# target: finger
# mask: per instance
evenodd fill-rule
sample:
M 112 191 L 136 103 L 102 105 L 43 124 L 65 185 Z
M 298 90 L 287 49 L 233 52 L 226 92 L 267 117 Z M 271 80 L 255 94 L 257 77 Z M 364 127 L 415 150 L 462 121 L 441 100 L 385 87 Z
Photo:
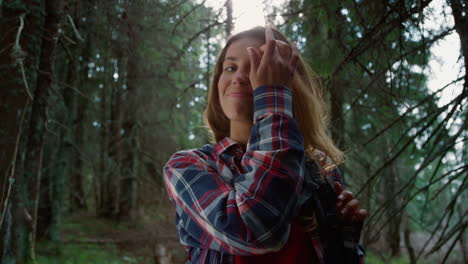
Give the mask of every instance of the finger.
M 291 45 L 291 55 L 290 59 L 289 64 L 292 70 L 292 73 L 294 73 L 297 67 L 298 62 L 299 58 L 299 51 L 295 42 Z
M 266 47 L 264 57 L 267 60 L 269 60 L 273 55 L 275 51 L 276 47 L 276 41 L 273 35 L 273 31 L 272 30 L 268 25 L 265 30 Z
M 344 191 L 339 194 L 337 198 L 337 205 L 336 203 L 337 208 L 341 209 L 344 206 L 351 200 L 352 200 L 353 196 L 351 192 L 347 191 Z
M 250 76 L 255 78 L 260 62 L 261 56 L 260 58 L 259 52 L 256 48 L 252 47 L 248 47 L 247 49 L 248 55 L 249 53 L 250 65 Z M 253 83 L 252 86 L 254 86 L 255 85 Z M 256 87 L 252 87 L 254 88 Z
M 350 218 L 354 215 L 357 215 L 357 213 L 359 209 L 360 203 L 358 200 L 354 199 L 347 203 L 343 210 L 341 210 L 341 214 L 346 218 Z
M 259 66 L 260 62 L 260 51 L 257 49 L 253 47 L 249 47 L 248 46 L 247 51 L 249 55 L 251 68 L 251 72 L 254 71 L 256 72 Z
M 266 26 L 265 31 L 265 38 L 266 42 L 269 42 L 271 40 L 275 40 L 274 34 L 272 28 L 270 26 Z
M 281 55 L 281 57 L 287 61 L 289 60 L 292 52 L 290 45 L 286 43 L 285 42 L 280 40 L 276 40 L 276 45 L 280 55 Z
M 338 195 L 342 193 L 341 192 L 343 191 L 343 188 L 340 183 L 335 181 L 335 183 L 334 181 L 335 191 Z
M 265 44 L 263 45 L 258 49 L 256 49 L 257 53 L 259 54 L 260 60 L 261 60 L 264 54 L 266 49 L 266 45 Z
M 368 213 L 367 210 L 363 209 L 360 209 L 357 213 L 357 221 L 362 221 L 360 222 L 366 221 L 364 220 L 368 217 Z
M 351 217 L 351 220 L 354 222 L 364 222 L 368 215 L 367 211 L 364 209 L 360 209 L 360 210 L 355 212 Z

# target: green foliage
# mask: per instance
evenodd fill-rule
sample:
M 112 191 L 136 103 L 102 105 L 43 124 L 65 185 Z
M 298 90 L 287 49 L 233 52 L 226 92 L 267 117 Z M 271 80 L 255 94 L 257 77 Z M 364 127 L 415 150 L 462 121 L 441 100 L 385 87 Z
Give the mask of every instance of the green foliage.
M 428 63 L 431 55 L 429 49 L 438 38 L 438 34 L 450 32 L 451 25 L 442 25 L 437 29 L 428 30 L 424 25 L 424 21 L 433 19 L 429 12 L 422 12 L 419 1 L 340 1 L 304 0 L 285 3 L 286 14 L 300 12 L 299 16 L 284 16 L 288 23 L 279 27 L 293 39 L 297 40 L 305 58 L 312 68 L 324 81 L 324 90 L 331 104 L 339 106 L 339 111 L 331 112 L 333 134 L 344 137 L 347 162 L 343 169 L 348 186 L 358 195 L 364 207 L 370 211 L 370 217 L 367 222 L 368 233 L 365 237 L 367 242 L 374 243 L 379 235 L 388 241 L 394 238 L 392 254 L 399 254 L 399 232 L 401 220 L 403 213 L 408 212 L 412 230 L 426 232 L 441 228 L 440 223 L 446 223 L 447 231 L 465 219 L 467 208 L 462 201 L 460 188 L 466 187 L 466 170 L 463 166 L 462 128 L 467 120 L 457 109 L 462 101 L 455 100 L 443 106 L 437 104 L 438 95 L 428 89 L 427 82 L 429 78 Z M 450 134 L 460 142 L 457 148 L 450 139 Z
M 130 256 L 121 255 L 115 246 L 108 245 L 104 246 L 100 245 L 73 244 L 73 243 L 68 244 L 48 242 L 45 242 L 37 246 L 37 264 L 121 264 L 144 263 L 142 259 Z
M 155 210 L 149 218 L 163 222 L 170 210 L 158 210 L 164 191 L 162 168 L 170 155 L 179 149 L 199 147 L 209 142 L 202 116 L 215 61 L 225 38 L 222 14 L 198 1 L 71 1 L 67 7 L 74 24 L 67 17 L 62 25 L 59 46 L 54 58 L 53 84 L 50 88 L 46 145 L 44 149 L 42 178 L 49 181 L 41 187 L 42 197 L 40 209 L 49 222 L 45 229 L 49 239 L 57 241 L 70 230 L 78 231 L 69 237 L 74 239 L 109 227 L 107 222 L 88 220 L 81 224 L 64 221 L 65 214 L 75 211 L 71 201 L 77 196 L 88 205 L 87 211 L 97 212 L 103 204 L 110 207 L 108 217 L 115 217 L 120 211 L 119 203 L 132 199 L 133 209 Z M 370 211 L 367 227 L 366 242 L 373 243 L 379 238 L 392 236 L 392 228 L 399 230 L 403 213 L 408 214 L 410 231 L 430 234 L 434 230 L 456 235 L 452 228 L 466 220 L 467 205 L 460 201 L 468 198 L 462 191 L 466 186 L 466 159 L 468 148 L 454 147 L 466 144 L 466 110 L 466 99 L 459 98 L 445 105 L 438 104 L 439 95 L 428 89 L 430 49 L 438 35 L 448 33 L 451 25 L 442 25 L 437 29 L 428 29 L 425 24 L 434 11 L 422 6 L 426 1 L 290 0 L 281 7 L 272 7 L 265 0 L 265 5 L 288 22 L 278 27 L 299 45 L 304 58 L 323 81 L 325 95 L 330 104 L 337 106 L 331 114 L 333 136 L 342 137 L 348 159 L 343 169 L 348 187 L 356 193 L 364 207 Z M 21 36 L 22 54 L 14 54 L 16 60 L 25 55 L 25 76 L 33 94 L 38 76 L 44 18 L 44 1 L 0 1 L 2 12 L 14 10 L 8 21 L 19 21 L 17 15 L 26 13 L 25 27 Z M 41 241 L 38 245 L 38 263 L 133 263 L 140 260 L 115 256 L 118 248 L 98 245 L 64 244 Z M 0 90 L 2 96 L 9 96 L 4 108 L 18 116 L 7 123 L 19 123 L 20 112 L 27 111 L 24 131 L 27 131 L 31 109 L 10 108 L 17 97 L 25 94 L 24 82 L 16 62 L 0 64 Z M 16 232 L 2 238 L 7 245 L 13 235 L 18 237 L 19 256 L 26 255 L 28 251 L 28 229 L 23 225 L 16 226 L 10 221 L 7 229 Z M 19 207 L 34 204 L 26 187 L 33 184 L 30 173 L 27 180 L 14 185 Z M 369 253 L 367 263 L 409 263 L 406 258 L 381 258 Z M 0 128 L 2 142 L 15 142 L 16 132 Z M 1 59 L 10 56 L 15 37 L 14 33 L 10 42 L 0 49 Z M 78 192 L 72 177 L 78 172 L 83 191 Z M 12 24 L 3 32 L 15 32 L 17 24 Z M 21 163 L 26 155 L 21 146 L 18 157 Z M 132 195 L 124 196 L 126 186 L 131 186 Z M 128 227 L 111 224 L 113 229 L 124 229 Z M 84 41 L 76 37 L 75 30 L 79 32 Z M 28 140 L 24 134 L 19 144 Z
M 368 253 L 366 256 L 366 263 L 369 264 L 409 264 L 410 262 L 407 257 L 390 257 L 386 256 L 386 257 L 374 255 L 373 253 Z
M 67 234 L 63 235 L 69 242 L 64 243 L 60 241 L 54 241 L 42 240 L 38 242 L 37 253 L 37 264 L 105 264 L 118 264 L 141 263 L 145 263 L 145 259 L 120 252 L 115 244 L 111 243 L 78 242 L 84 240 L 94 237 L 99 241 L 106 232 L 127 231 L 129 228 L 127 223 L 118 223 L 103 219 L 99 219 L 83 216 L 72 219 L 67 217 L 62 224 L 62 229 Z

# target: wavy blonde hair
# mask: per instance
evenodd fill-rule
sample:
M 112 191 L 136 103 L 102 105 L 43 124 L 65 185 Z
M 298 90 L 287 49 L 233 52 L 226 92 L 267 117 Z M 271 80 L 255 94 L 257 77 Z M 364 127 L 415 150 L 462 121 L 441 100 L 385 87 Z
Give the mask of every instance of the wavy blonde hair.
M 306 154 L 309 159 L 316 160 L 318 156 L 327 156 L 333 161 L 328 168 L 321 168 L 327 171 L 332 170 L 339 164 L 343 162 L 343 152 L 336 147 L 328 133 L 328 123 L 327 106 L 323 98 L 322 91 L 322 86 L 320 80 L 311 70 L 299 54 L 299 61 L 291 85 L 293 97 L 293 114 L 303 135 Z M 223 70 L 222 66 L 227 50 L 234 41 L 244 38 L 250 38 L 259 40 L 265 44 L 265 27 L 256 27 L 239 33 L 238 33 L 229 38 L 226 44 L 222 50 L 215 65 L 213 78 L 211 84 L 208 95 L 208 101 L 206 109 L 204 113 L 204 120 L 212 137 L 214 144 L 229 135 L 230 127 L 230 121 L 225 115 L 220 105 L 218 91 L 218 81 Z M 273 28 L 274 37 L 291 45 L 285 36 L 277 30 Z M 316 155 L 317 151 L 325 153 L 327 155 Z

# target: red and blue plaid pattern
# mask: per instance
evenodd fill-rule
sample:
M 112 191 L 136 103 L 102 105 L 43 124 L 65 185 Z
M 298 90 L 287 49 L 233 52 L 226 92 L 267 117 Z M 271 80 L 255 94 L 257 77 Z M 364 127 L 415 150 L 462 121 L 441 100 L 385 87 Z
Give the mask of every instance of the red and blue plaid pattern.
M 215 144 L 196 149 L 179 151 L 170 158 L 164 169 L 164 181 L 170 197 L 176 208 L 176 225 L 181 244 L 185 245 L 190 263 L 231 263 L 233 254 L 246 256 L 263 254 L 280 250 L 288 240 L 291 219 L 299 213 L 304 178 L 305 158 L 303 139 L 292 113 L 292 97 L 290 88 L 282 86 L 263 86 L 254 90 L 254 123 L 245 152 L 239 144 L 228 137 Z M 319 257 L 324 255 L 318 236 L 313 244 Z

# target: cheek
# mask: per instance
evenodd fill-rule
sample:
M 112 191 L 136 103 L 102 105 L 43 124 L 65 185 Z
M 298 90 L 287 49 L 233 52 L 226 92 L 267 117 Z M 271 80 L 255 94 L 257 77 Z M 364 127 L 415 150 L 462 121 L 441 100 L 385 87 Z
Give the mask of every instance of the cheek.
M 228 84 L 228 81 L 225 75 L 223 74 L 222 73 L 218 81 L 218 88 L 220 92 L 224 91 L 226 88 Z
M 224 75 L 221 75 L 218 81 L 218 85 L 217 83 L 218 89 L 218 95 L 220 100 L 221 100 L 228 85 L 227 79 L 222 76 Z

